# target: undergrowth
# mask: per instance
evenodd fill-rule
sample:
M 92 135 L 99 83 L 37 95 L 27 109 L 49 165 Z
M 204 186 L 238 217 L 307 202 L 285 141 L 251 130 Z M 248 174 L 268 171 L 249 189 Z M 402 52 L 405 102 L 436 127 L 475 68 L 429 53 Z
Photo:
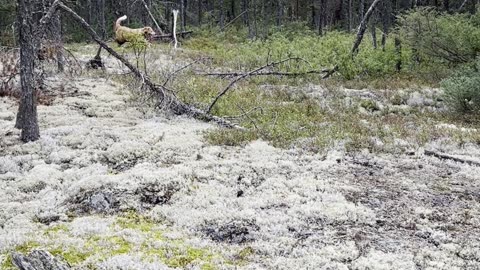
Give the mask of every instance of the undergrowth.
M 332 31 L 320 37 L 306 28 L 301 31 L 274 31 L 265 38 L 249 40 L 245 29 L 232 29 L 224 32 L 201 28 L 193 38 L 183 42 L 184 51 L 172 57 L 189 64 L 196 59 L 208 57 L 208 61 L 176 74 L 167 87 L 175 90 L 176 97 L 205 111 L 218 94 L 233 79 L 201 75 L 199 71 L 231 71 L 246 72 L 275 61 L 293 57 L 303 59 L 299 61 L 289 61 L 275 67 L 274 71 L 289 72 L 302 72 L 339 66 L 339 71 L 326 81 L 317 74 L 293 77 L 267 76 L 249 77 L 237 83 L 220 99 L 211 112 L 241 125 L 246 130 L 234 130 L 216 129 L 205 134 L 206 140 L 212 144 L 231 145 L 243 145 L 253 140 L 262 139 L 271 142 L 274 146 L 286 148 L 297 147 L 313 151 L 321 151 L 339 145 L 350 151 L 362 150 L 394 152 L 412 151 L 432 141 L 445 138 L 455 143 L 480 142 L 480 137 L 474 132 L 478 125 L 453 117 L 442 107 L 445 97 L 436 96 L 429 106 L 408 106 L 407 102 L 413 92 L 422 92 L 424 88 L 438 87 L 440 80 L 450 75 L 451 66 L 434 61 L 418 62 L 410 46 L 402 46 L 400 59 L 392 37 L 388 38 L 384 48 L 374 48 L 366 35 L 357 57 L 351 58 L 350 51 L 355 35 L 343 32 Z M 378 98 L 353 97 L 345 94 L 344 89 L 365 89 Z M 164 70 L 149 75 L 160 84 L 168 75 Z M 400 72 L 396 69 L 397 60 L 401 59 L 402 68 Z M 445 129 L 443 124 L 453 124 L 459 128 Z M 311 87 L 318 88 L 308 92 Z

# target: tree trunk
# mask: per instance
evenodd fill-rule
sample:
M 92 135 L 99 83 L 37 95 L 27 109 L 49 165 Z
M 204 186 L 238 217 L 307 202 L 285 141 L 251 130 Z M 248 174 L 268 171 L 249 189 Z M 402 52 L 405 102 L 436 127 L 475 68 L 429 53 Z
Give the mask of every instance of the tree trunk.
M 224 3 L 225 5 L 224 0 L 220 0 L 220 27 L 223 31 L 225 24 L 225 18 Z
M 203 14 L 203 0 L 198 0 L 198 26 L 201 26 L 202 22 Z
M 18 8 L 18 18 L 20 29 L 20 34 L 19 38 L 20 42 L 20 63 L 21 69 L 20 73 L 22 90 L 20 103 L 16 121 L 16 128 L 22 129 L 21 136 L 21 140 L 24 142 L 35 141 L 40 138 L 36 104 L 35 77 L 36 47 L 35 45 L 36 41 L 33 18 L 33 6 L 35 2 L 34 0 L 17 0 Z
M 181 0 L 181 17 L 182 27 L 182 31 L 186 31 L 187 19 L 187 0 Z
M 401 48 L 402 50 L 401 44 L 401 40 L 397 37 L 395 37 L 395 41 L 396 57 L 396 69 L 399 73 L 401 71 L 402 67 L 402 59 Z
M 53 39 L 55 43 L 56 58 L 58 71 L 60 72 L 64 72 L 65 66 L 64 68 L 65 62 L 63 51 L 63 41 L 62 34 L 61 21 L 61 17 L 59 12 L 57 12 L 54 16 L 54 17 L 51 24 L 52 32 L 53 36 L 54 35 Z
M 101 37 L 105 40 L 107 36 L 106 24 L 105 11 L 105 0 L 98 0 L 97 5 L 98 3 L 98 21 L 100 29 L 100 33 Z
M 277 10 L 276 23 L 277 27 L 280 27 L 282 23 L 283 19 L 284 8 L 283 4 L 283 0 L 277 0 Z

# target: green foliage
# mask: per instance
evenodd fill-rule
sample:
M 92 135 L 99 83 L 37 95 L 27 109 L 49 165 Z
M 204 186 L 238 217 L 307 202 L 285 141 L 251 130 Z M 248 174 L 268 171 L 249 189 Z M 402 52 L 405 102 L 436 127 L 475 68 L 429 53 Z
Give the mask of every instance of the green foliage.
M 480 113 L 480 74 L 478 70 L 472 70 L 468 71 L 464 71 L 453 76 L 441 82 L 445 93 L 445 99 L 447 103 L 454 112 L 461 113 Z
M 373 48 L 370 42 L 366 41 L 361 46 L 359 55 L 353 60 L 350 54 L 354 36 L 345 32 L 333 31 L 327 33 L 323 36 L 319 36 L 300 24 L 300 25 L 276 29 L 265 39 L 250 40 L 246 38 L 246 30 L 237 31 L 231 30 L 224 32 L 201 32 L 194 38 L 184 42 L 184 46 L 207 54 L 213 58 L 215 64 L 226 66 L 236 69 L 248 70 L 264 65 L 267 60 L 271 61 L 283 59 L 290 57 L 300 57 L 309 62 L 299 65 L 285 64 L 278 68 L 282 71 L 291 71 L 300 72 L 315 69 L 331 68 L 338 65 L 341 76 L 346 79 L 352 79 L 359 76 L 373 76 L 378 77 L 395 73 L 396 54 L 393 40 L 388 40 L 385 50 Z M 410 59 L 408 50 L 404 50 L 402 61 L 408 65 Z
M 414 53 L 415 60 L 421 63 L 427 63 L 434 65 L 438 63 L 454 65 L 471 62 L 477 56 L 480 51 L 480 14 L 478 11 L 475 15 L 463 14 L 451 14 L 439 12 L 434 9 L 428 8 L 421 8 L 409 12 L 398 17 L 398 21 L 399 25 L 398 30 L 404 44 L 408 45 Z

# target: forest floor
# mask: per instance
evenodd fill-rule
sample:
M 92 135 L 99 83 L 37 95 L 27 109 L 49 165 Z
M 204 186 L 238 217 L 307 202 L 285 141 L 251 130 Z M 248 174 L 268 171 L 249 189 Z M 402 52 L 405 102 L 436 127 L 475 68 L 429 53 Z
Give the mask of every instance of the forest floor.
M 218 146 L 205 142 L 204 133 L 219 127 L 191 119 L 154 112 L 133 100 L 129 91 L 120 83 L 95 73 L 71 78 L 48 77 L 47 84 L 58 90 L 50 106 L 38 106 L 41 135 L 40 141 L 24 144 L 19 141 L 19 131 L 14 129 L 17 104 L 13 98 L 0 97 L 0 269 L 14 269 L 11 260 L 12 252 L 28 252 L 34 249 L 45 249 L 69 262 L 76 269 L 168 269 L 178 267 L 188 269 L 480 269 L 480 167 L 425 155 L 426 148 L 476 162 L 480 159 L 480 148 L 474 144 L 456 145 L 433 141 L 422 147 L 396 154 L 362 151 L 351 153 L 340 147 L 332 147 L 325 152 L 313 153 L 300 148 L 288 149 L 275 148 L 265 141 L 257 140 L 242 146 Z M 119 65 L 110 59 L 107 71 Z M 170 61 L 168 56 L 162 56 L 165 64 Z

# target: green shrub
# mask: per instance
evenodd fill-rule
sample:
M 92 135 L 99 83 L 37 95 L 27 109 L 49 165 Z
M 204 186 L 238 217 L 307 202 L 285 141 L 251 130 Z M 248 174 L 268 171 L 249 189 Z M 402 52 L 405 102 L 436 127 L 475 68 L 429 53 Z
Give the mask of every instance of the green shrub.
M 474 15 L 464 14 L 451 14 L 439 12 L 431 8 L 420 8 L 399 16 L 398 20 L 399 24 L 398 30 L 404 44 L 407 44 L 412 50 L 416 61 L 429 63 L 436 62 L 452 65 L 467 63 L 473 61 L 480 51 L 480 40 L 479 13 Z
M 441 85 L 445 92 L 445 100 L 450 108 L 455 112 L 460 113 L 480 113 L 480 73 L 477 71 L 471 71 L 469 72 L 465 72 L 461 74 L 454 75 L 454 76 L 443 81 Z

